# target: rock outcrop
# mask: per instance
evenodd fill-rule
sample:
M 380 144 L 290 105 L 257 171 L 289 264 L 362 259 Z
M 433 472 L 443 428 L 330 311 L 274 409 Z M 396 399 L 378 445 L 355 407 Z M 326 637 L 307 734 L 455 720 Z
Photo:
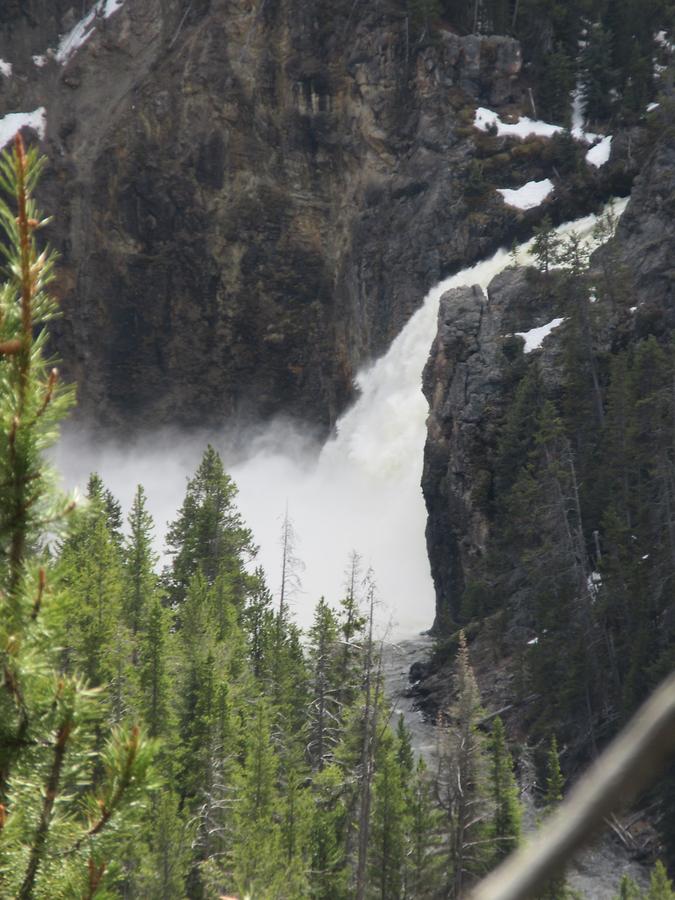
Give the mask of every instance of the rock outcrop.
M 444 294 L 440 303 L 437 334 L 424 373 L 423 386 L 430 408 L 422 485 L 428 510 L 427 543 L 437 598 L 436 630 L 444 631 L 457 618 L 459 602 L 468 574 L 477 570 L 486 547 L 490 527 L 481 498 L 491 478 L 491 468 L 508 385 L 505 368 L 509 355 L 520 353 L 522 338 L 508 337 L 547 324 L 557 315 L 555 300 L 542 289 L 533 269 L 507 269 L 492 280 L 486 295 L 478 286 L 458 288 Z M 554 376 L 559 351 L 554 341 L 547 339 L 539 351 L 541 368 Z
M 462 592 L 468 580 L 479 575 L 491 528 L 484 501 L 494 470 L 497 436 L 513 372 L 508 365 L 522 350 L 521 338 L 508 337 L 544 325 L 560 314 L 559 302 L 533 269 L 506 269 L 491 282 L 485 295 L 478 287 L 455 289 L 441 297 L 437 333 L 424 374 L 424 391 L 430 406 L 422 485 L 428 512 L 427 543 L 436 592 L 436 630 L 448 630 L 457 619 Z M 592 267 L 605 277 L 610 290 L 622 294 L 621 311 L 607 312 L 607 325 L 598 339 L 598 351 L 620 348 L 648 334 L 667 335 L 675 326 L 675 225 L 675 151 L 666 126 L 636 181 L 631 199 L 618 225 L 614 240 L 594 253 Z M 554 330 L 537 351 L 541 372 L 552 394 L 560 389 L 563 368 L 559 343 Z

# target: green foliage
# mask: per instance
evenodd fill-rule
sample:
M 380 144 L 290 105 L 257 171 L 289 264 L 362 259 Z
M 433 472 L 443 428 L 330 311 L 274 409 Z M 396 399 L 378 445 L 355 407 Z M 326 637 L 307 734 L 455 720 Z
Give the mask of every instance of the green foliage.
M 477 726 L 482 714 L 479 692 L 471 665 L 464 632 L 460 632 L 454 676 L 456 701 L 447 712 L 445 734 L 438 765 L 439 776 L 437 789 L 441 806 L 446 814 L 449 837 L 447 863 L 447 887 L 451 897 L 460 897 L 469 885 L 487 871 L 490 862 L 488 832 L 489 811 L 487 777 L 486 739 Z
M 199 572 L 211 585 L 225 567 L 232 578 L 243 580 L 243 562 L 254 555 L 251 532 L 246 527 L 234 504 L 237 490 L 231 478 L 225 473 L 220 455 L 209 444 L 194 477 L 188 483 L 186 494 L 177 518 L 167 533 L 167 543 L 173 559 L 171 569 L 167 576 L 167 587 L 172 603 L 181 603 L 194 575 Z
M 619 891 L 616 897 L 616 900 L 640 900 L 641 893 L 635 881 L 629 875 L 623 875 L 619 887 Z
M 581 53 L 582 95 L 585 117 L 592 122 L 606 120 L 611 115 L 613 91 L 616 87 L 616 74 L 612 67 L 612 36 L 601 24 L 596 24 L 589 31 L 586 45 Z
M 93 484 L 92 515 L 81 517 L 71 540 L 80 547 L 88 541 L 105 556 L 113 575 L 93 562 L 83 577 L 89 587 L 79 592 L 72 580 L 58 586 L 45 549 L 50 532 L 61 528 L 69 506 L 54 488 L 53 474 L 42 455 L 56 440 L 59 424 L 71 402 L 73 393 L 60 385 L 58 375 L 46 353 L 47 325 L 56 310 L 46 290 L 53 273 L 54 255 L 48 250 L 39 253 L 34 233 L 45 224 L 31 196 L 44 164 L 17 136 L 13 149 L 0 158 L 0 187 L 6 196 L 0 203 L 0 220 L 6 236 L 4 251 L 9 279 L 0 290 L 0 622 L 0 895 L 25 899 L 109 896 L 121 876 L 121 847 L 142 810 L 154 750 L 135 725 L 110 726 L 105 714 L 121 719 L 120 705 L 85 682 L 83 669 L 95 685 L 119 680 L 119 670 L 112 660 L 119 641 L 100 587 L 115 575 L 115 545 L 107 531 L 106 514 Z M 78 624 L 77 651 L 64 659 L 59 649 L 73 624 Z M 111 651 L 85 643 L 105 640 Z M 75 615 L 77 602 L 84 604 L 79 617 Z
M 560 254 L 561 240 L 556 234 L 549 217 L 545 216 L 539 226 L 535 227 L 532 248 L 537 267 L 540 271 L 546 274 L 560 261 Z
M 537 84 L 538 107 L 537 111 L 544 119 L 565 125 L 570 125 L 571 105 L 570 96 L 575 83 L 575 68 L 574 61 L 564 44 L 558 42 L 542 61 L 541 74 Z
M 504 727 L 501 719 L 498 715 L 494 721 L 490 745 L 490 764 L 491 796 L 493 807 L 491 836 L 495 849 L 495 863 L 507 855 L 518 845 L 520 838 L 521 809 L 518 797 L 518 791 L 513 771 L 513 763 L 507 747 Z
M 645 900 L 673 900 L 675 896 L 672 883 L 662 862 L 658 859 L 652 872 L 649 888 L 645 896 Z

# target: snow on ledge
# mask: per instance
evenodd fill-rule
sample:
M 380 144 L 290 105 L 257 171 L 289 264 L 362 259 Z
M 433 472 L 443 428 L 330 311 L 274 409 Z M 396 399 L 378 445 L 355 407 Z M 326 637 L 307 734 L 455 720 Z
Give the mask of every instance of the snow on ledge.
M 6 146 L 22 128 L 29 127 L 35 130 L 41 139 L 45 137 L 46 123 L 46 111 L 44 107 L 40 107 L 34 111 L 29 113 L 12 113 L 0 118 L 0 149 Z
M 550 124 L 542 121 L 529 119 L 528 117 L 520 117 L 517 123 L 512 124 L 504 123 L 496 112 L 479 106 L 475 112 L 474 127 L 486 132 L 490 126 L 496 126 L 498 135 L 514 136 L 524 138 L 531 135 L 549 137 L 563 131 L 563 127 Z
M 0 74 L 7 78 L 11 77 L 13 68 L 12 64 L 0 58 Z
M 527 354 L 535 350 L 540 348 L 544 340 L 552 331 L 563 323 L 564 318 L 555 318 L 550 322 L 542 326 L 534 328 L 526 332 L 515 333 L 517 337 L 522 337 L 525 342 L 524 353 Z
M 60 39 L 58 47 L 55 53 L 55 57 L 60 64 L 65 65 L 94 32 L 97 18 L 107 18 L 122 7 L 124 0 L 98 0 L 86 15 L 65 35 Z
M 554 186 L 550 179 L 544 179 L 540 181 L 531 181 L 517 189 L 498 189 L 498 193 L 502 195 L 506 204 L 513 207 L 523 210 L 534 208 L 540 205 L 553 190 Z
M 41 68 L 47 65 L 48 59 L 47 55 L 33 55 L 32 58 L 33 63 L 36 67 Z
M 610 135 L 603 138 L 586 153 L 585 158 L 587 162 L 597 168 L 601 167 L 607 163 L 610 157 L 612 136 Z

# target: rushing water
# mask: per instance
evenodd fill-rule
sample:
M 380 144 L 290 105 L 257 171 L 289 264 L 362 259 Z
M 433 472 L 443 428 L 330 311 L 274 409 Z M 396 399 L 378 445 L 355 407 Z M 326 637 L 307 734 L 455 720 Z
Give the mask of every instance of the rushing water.
M 378 589 L 380 626 L 396 637 L 410 636 L 431 626 L 434 614 L 434 593 L 428 565 L 424 534 L 426 514 L 420 487 L 428 407 L 421 391 L 421 375 L 435 332 L 440 295 L 454 287 L 477 284 L 484 288 L 511 260 L 511 254 L 503 250 L 435 285 L 384 356 L 358 375 L 359 398 L 338 423 L 336 435 L 321 448 L 286 426 L 272 425 L 262 436 L 258 435 L 243 458 L 232 454 L 227 434 L 210 440 L 220 449 L 240 491 L 238 503 L 260 546 L 259 561 L 265 568 L 273 591 L 278 587 L 280 567 L 279 535 L 286 506 L 297 534 L 296 555 L 303 560 L 302 591 L 293 598 L 296 616 L 301 625 L 310 623 L 314 604 L 322 594 L 332 603 L 340 599 L 350 552 L 355 548 L 373 570 Z M 143 482 L 160 532 L 173 517 L 184 493 L 185 479 L 196 467 L 204 444 L 180 435 L 160 433 L 130 447 L 84 445 L 82 435 L 64 440 L 57 460 L 69 483 L 83 482 L 89 470 L 96 469 L 127 509 L 136 483 Z M 597 217 L 589 216 L 558 228 L 559 235 L 574 231 L 589 237 Z M 529 243 L 518 248 L 518 262 L 527 262 Z M 624 209 L 625 200 L 614 204 L 617 215 Z

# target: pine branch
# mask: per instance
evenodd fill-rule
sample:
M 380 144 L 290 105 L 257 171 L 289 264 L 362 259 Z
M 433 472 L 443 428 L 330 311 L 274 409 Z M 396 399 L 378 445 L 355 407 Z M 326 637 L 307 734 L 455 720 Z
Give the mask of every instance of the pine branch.
M 43 856 L 50 825 L 54 805 L 59 789 L 62 770 L 66 754 L 68 740 L 71 734 L 73 725 L 72 716 L 68 714 L 58 730 L 54 748 L 54 754 L 52 764 L 45 788 L 41 813 L 39 822 L 32 845 L 25 877 L 18 894 L 18 900 L 31 900 L 36 876 Z

